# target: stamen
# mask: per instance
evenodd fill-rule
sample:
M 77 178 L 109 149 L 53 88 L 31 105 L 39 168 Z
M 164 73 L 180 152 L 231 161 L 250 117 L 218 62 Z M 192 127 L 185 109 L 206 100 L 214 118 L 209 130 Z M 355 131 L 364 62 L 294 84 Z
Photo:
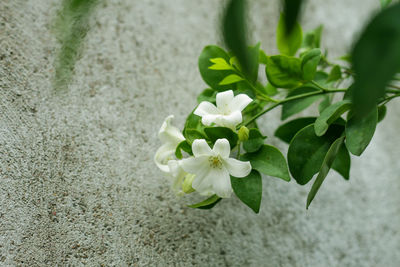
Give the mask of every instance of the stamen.
M 214 168 L 218 168 L 220 169 L 222 168 L 222 164 L 220 156 L 213 156 L 209 157 L 209 159 L 210 167 Z

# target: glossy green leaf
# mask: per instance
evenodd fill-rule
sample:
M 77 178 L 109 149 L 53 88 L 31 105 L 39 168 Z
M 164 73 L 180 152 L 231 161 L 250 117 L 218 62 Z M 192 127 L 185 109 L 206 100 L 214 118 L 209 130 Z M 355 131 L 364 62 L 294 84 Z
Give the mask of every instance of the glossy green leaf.
M 259 149 L 261 148 L 261 147 L 264 143 L 265 136 L 263 136 L 259 130 L 255 128 L 251 128 L 253 129 L 249 129 L 249 136 L 248 140 L 244 141 L 243 144 L 243 148 L 248 152 L 255 152 Z
M 300 47 L 302 43 L 302 30 L 300 26 L 297 22 L 294 23 L 290 33 L 286 31 L 286 24 L 285 20 L 286 16 L 282 13 L 279 20 L 277 28 L 277 47 L 281 54 L 291 56 L 295 55 L 297 51 Z
M 189 144 L 187 140 L 185 140 L 178 144 L 178 145 L 175 151 L 175 155 L 178 159 L 182 159 L 183 155 L 182 154 L 182 150 L 186 152 L 191 155 L 193 154 L 192 151 L 191 145 Z
M 318 109 L 320 114 L 327 108 L 331 105 L 331 99 L 329 95 L 325 95 L 324 94 L 323 99 L 320 103 L 318 107 Z
M 238 178 L 231 176 L 231 184 L 234 192 L 237 197 L 245 204 L 252 209 L 255 213 L 259 212 L 262 196 L 262 181 L 260 173 L 253 169 L 248 176 L 242 178 Z
M 344 144 L 340 147 L 340 149 L 332 166 L 332 170 L 333 169 L 339 173 L 344 179 L 349 180 L 350 172 L 351 160 L 349 152 Z
M 303 185 L 309 182 L 314 175 L 318 172 L 323 162 L 325 156 L 333 142 L 342 135 L 344 128 L 343 126 L 335 124 L 331 125 L 325 135 L 319 137 L 315 135 L 314 126 L 312 123 L 311 125 L 307 126 L 298 132 L 292 140 L 289 146 L 287 158 L 290 172 L 299 185 Z
M 347 121 L 346 126 L 346 146 L 349 151 L 356 156 L 360 156 L 366 148 L 370 142 L 373 136 L 375 131 L 378 118 L 378 111 L 376 106 L 372 111 L 370 111 L 368 115 L 362 118 L 354 117 L 354 116 Z
M 313 79 L 317 70 L 317 67 L 320 61 L 321 57 L 321 52 L 319 48 L 314 48 L 305 53 L 302 58 L 301 66 L 302 72 L 302 76 L 304 80 L 309 81 Z
M 387 109 L 385 105 L 382 105 L 378 107 L 378 122 L 380 122 L 385 118 L 387 111 Z
M 341 69 L 339 65 L 335 65 L 331 70 L 329 74 L 329 76 L 327 80 L 329 82 L 337 81 L 337 80 L 341 79 L 342 73 L 341 74 Z
M 231 149 L 237 145 L 238 139 L 238 135 L 232 129 L 224 127 L 206 127 L 204 130 L 209 139 L 212 143 L 214 143 L 219 139 L 225 138 L 229 141 L 231 148 Z
M 281 120 L 285 120 L 291 116 L 296 114 L 310 106 L 313 103 L 318 100 L 322 98 L 322 95 L 315 95 L 284 103 L 282 106 Z M 290 91 L 286 98 L 292 97 L 295 96 L 318 91 L 319 90 L 314 87 L 306 86 L 303 86 Z
M 188 207 L 192 208 L 205 209 L 210 209 L 214 207 L 221 199 L 221 198 L 216 195 L 213 195 L 207 199 L 198 203 L 192 205 L 188 205 Z
M 250 161 L 252 168 L 264 174 L 271 176 L 280 178 L 286 181 L 290 181 L 290 176 L 288 170 L 288 168 L 285 157 L 282 154 L 278 149 L 272 146 L 268 145 L 263 145 L 257 152 L 244 154 L 241 158 L 241 160 Z
M 184 128 L 182 132 L 184 136 L 190 145 L 196 139 L 204 139 L 206 138 L 204 132 L 204 127 L 201 122 L 201 117 L 198 116 L 192 113 L 194 112 L 192 111 L 187 118 L 185 124 Z
M 328 129 L 329 125 L 338 119 L 342 114 L 350 109 L 352 105 L 350 101 L 348 100 L 343 100 L 338 102 L 337 102 L 325 109 L 317 119 L 315 122 L 314 126 L 315 132 L 317 136 L 322 136 Z
M 199 69 L 202 79 L 203 77 L 204 82 L 208 84 L 212 89 L 220 91 L 225 91 L 233 88 L 228 85 L 221 85 L 219 84 L 227 75 L 233 74 L 233 70 L 215 70 L 208 68 L 215 64 L 210 59 L 221 58 L 228 62 L 230 59 L 227 53 L 221 48 L 217 46 L 206 46 L 201 53 L 198 62 Z
M 384 96 L 385 88 L 394 75 L 400 68 L 400 2 L 384 9 L 374 17 L 360 36 L 354 47 L 352 54 L 353 64 L 353 68 L 355 72 L 354 92 L 353 99 L 354 106 L 353 110 L 356 117 L 362 117 L 367 115 L 371 110 L 375 109 L 377 102 L 380 97 Z
M 301 118 L 295 119 L 286 123 L 282 125 L 275 131 L 274 135 L 283 141 L 287 143 L 291 143 L 290 142 L 296 134 L 298 132 L 305 127 L 309 125 L 314 123 L 316 119 L 315 117 L 303 117 L 305 118 Z
M 332 165 L 335 160 L 337 155 L 339 152 L 341 146 L 342 146 L 345 137 L 344 136 L 339 138 L 333 142 L 325 156 L 317 177 L 308 195 L 307 200 L 307 204 L 306 206 L 308 210 L 308 208 L 315 196 L 326 177 Z
M 236 83 L 243 80 L 243 78 L 235 74 L 231 74 L 227 76 L 218 84 L 221 85 L 226 85 Z
M 197 102 L 200 103 L 204 101 L 210 102 L 215 104 L 216 102 L 216 95 L 218 92 L 212 89 L 206 89 L 202 91 L 203 92 L 199 94 L 197 98 Z
M 208 68 L 212 70 L 231 70 L 233 69 L 231 65 L 230 66 L 224 58 L 214 58 L 209 60 L 213 63 L 215 63 L 209 67 Z
M 278 88 L 293 88 L 299 86 L 302 82 L 302 78 L 301 63 L 300 59 L 292 57 L 280 55 L 272 56 L 267 58 L 266 70 L 266 74 L 269 82 L 274 86 Z

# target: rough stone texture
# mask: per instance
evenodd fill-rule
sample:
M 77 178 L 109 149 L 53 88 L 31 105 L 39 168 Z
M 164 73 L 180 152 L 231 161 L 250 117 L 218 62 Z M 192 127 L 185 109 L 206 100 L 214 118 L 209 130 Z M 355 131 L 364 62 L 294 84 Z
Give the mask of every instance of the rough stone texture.
M 204 45 L 221 42 L 216 27 L 222 2 L 216 0 L 188 1 L 184 0 L 154 1 L 107 0 L 100 3 L 90 19 L 92 27 L 85 40 L 82 57 L 76 64 L 76 72 L 68 90 L 58 91 L 53 88 L 54 62 L 59 46 L 51 27 L 60 1 L 14 0 L 1 0 L 0 6 L 0 265 L 43 266 L 67 265 L 110 266 L 397 266 L 400 261 L 400 166 L 397 161 L 400 154 L 398 129 L 400 109 L 395 101 L 389 105 L 389 112 L 384 122 L 380 124 L 372 143 L 361 158 L 353 158 L 350 182 L 346 182 L 335 173 L 330 174 L 310 209 L 305 211 L 305 199 L 310 186 L 300 187 L 293 181 L 288 184 L 275 178 L 263 177 L 264 194 L 260 214 L 256 215 L 234 198 L 223 202 L 211 211 L 192 210 L 184 206 L 196 198 L 179 199 L 172 195 L 167 182 L 153 163 L 152 157 L 159 144 L 155 133 L 167 114 L 175 114 L 177 124 L 181 125 L 195 103 L 195 97 L 205 86 L 197 70 L 197 58 Z M 310 29 L 322 22 L 326 25 L 323 43 L 334 57 L 344 54 L 354 38 L 357 30 L 379 4 L 377 0 L 309 1 L 303 19 L 303 28 Z M 269 54 L 275 51 L 274 31 L 277 19 L 278 1 L 252 1 L 251 7 L 253 36 Z M 286 151 L 286 146 L 271 136 L 279 122 L 276 110 L 264 119 L 263 129 L 270 137 L 268 141 Z

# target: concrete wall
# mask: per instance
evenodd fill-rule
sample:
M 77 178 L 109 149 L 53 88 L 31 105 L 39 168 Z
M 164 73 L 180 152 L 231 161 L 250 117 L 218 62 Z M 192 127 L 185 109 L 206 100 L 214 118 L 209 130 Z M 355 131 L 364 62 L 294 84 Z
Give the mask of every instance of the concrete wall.
M 0 5 L 0 266 L 53 266 L 57 265 L 118 266 L 396 266 L 400 261 L 400 185 L 399 142 L 400 109 L 395 100 L 390 106 L 386 120 L 380 124 L 372 143 L 361 158 L 353 158 L 350 182 L 346 182 L 335 173 L 330 174 L 309 210 L 305 211 L 305 201 L 310 185 L 303 187 L 269 177 L 263 177 L 263 200 L 260 214 L 256 215 L 235 198 L 223 201 L 212 211 L 192 210 L 184 206 L 197 200 L 196 196 L 180 199 L 175 197 L 151 159 L 160 143 L 155 135 L 167 114 L 175 114 L 177 124 L 182 127 L 185 117 L 195 105 L 195 97 L 205 86 L 197 69 L 197 59 L 203 46 L 220 42 L 217 26 L 222 2 L 215 0 L 188 1 L 184 0 L 154 1 L 108 0 L 98 5 L 90 21 L 92 27 L 85 40 L 82 56 L 76 65 L 75 74 L 68 90 L 53 89 L 54 61 L 60 46 L 52 30 L 55 16 L 60 6 L 59 1 L 41 0 L 1 0 Z M 322 44 L 329 47 L 332 57 L 344 54 L 354 38 L 357 30 L 379 4 L 377 0 L 310 0 L 302 20 L 303 28 L 310 29 L 323 22 L 326 26 Z M 275 28 L 277 20 L 278 1 L 252 1 L 251 9 L 253 38 L 269 53 L 275 52 Z M 262 128 L 269 137 L 268 142 L 286 150 L 287 146 L 272 137 L 272 133 L 279 124 L 279 111 L 275 111 L 262 121 Z

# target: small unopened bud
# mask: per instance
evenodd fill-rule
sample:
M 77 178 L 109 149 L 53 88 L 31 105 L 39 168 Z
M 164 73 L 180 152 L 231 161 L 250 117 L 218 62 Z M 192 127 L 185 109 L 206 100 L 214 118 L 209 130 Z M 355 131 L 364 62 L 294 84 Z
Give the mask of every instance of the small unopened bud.
M 182 184 L 182 188 L 183 192 L 187 194 L 191 193 L 195 191 L 192 187 L 192 183 L 195 177 L 195 175 L 193 174 L 187 174 Z
M 249 129 L 245 126 L 241 126 L 241 127 L 238 132 L 238 135 L 239 141 L 243 142 L 244 141 L 248 140 L 249 136 Z

